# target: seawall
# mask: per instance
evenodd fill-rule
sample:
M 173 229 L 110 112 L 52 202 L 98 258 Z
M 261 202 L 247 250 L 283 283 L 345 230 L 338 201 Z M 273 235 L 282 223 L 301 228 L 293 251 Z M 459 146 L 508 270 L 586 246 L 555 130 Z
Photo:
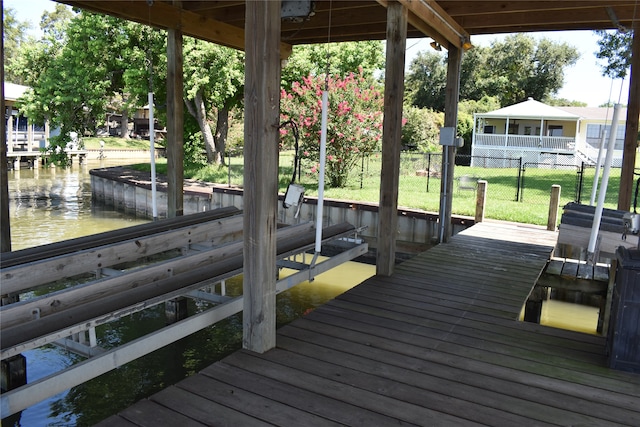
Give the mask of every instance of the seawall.
M 90 171 L 93 202 L 112 206 L 117 210 L 143 217 L 152 218 L 152 200 L 150 176 L 148 172 L 136 171 L 125 166 L 95 169 Z M 397 241 L 397 251 L 406 255 L 426 250 L 436 242 L 438 233 L 438 214 L 414 209 L 399 208 L 398 212 Z M 372 250 L 377 247 L 378 221 L 378 204 L 362 202 L 328 199 L 324 199 L 323 224 L 326 226 L 347 221 L 357 227 L 367 227 L 360 235 L 369 245 Z M 243 189 L 239 188 L 185 179 L 184 192 L 184 215 L 230 206 L 234 206 L 243 210 Z M 295 208 L 284 209 L 282 202 L 285 195 L 278 194 L 278 220 L 283 223 L 290 224 L 306 221 L 316 221 L 317 197 L 305 197 L 297 219 Z M 164 177 L 158 176 L 156 185 L 157 191 L 156 195 L 158 218 L 167 218 L 167 185 Z M 453 233 L 455 234 L 474 224 L 473 217 L 452 216 Z

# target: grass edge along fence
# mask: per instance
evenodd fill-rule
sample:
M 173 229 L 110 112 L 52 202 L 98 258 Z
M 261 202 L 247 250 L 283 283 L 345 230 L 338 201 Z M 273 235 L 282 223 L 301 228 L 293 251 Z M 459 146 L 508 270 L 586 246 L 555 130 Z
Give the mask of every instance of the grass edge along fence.
M 570 202 L 588 203 L 595 174 L 595 168 L 584 164 L 580 166 L 526 163 L 520 159 L 506 158 L 480 158 L 482 166 L 469 166 L 471 157 L 458 155 L 456 159 L 452 205 L 453 215 L 475 216 L 476 192 L 460 184 L 470 177 L 474 182 L 481 179 L 487 181 L 485 218 L 546 226 L 552 185 L 561 185 L 560 207 Z M 441 153 L 401 152 L 398 206 L 432 212 L 439 212 L 441 175 Z M 346 186 L 342 188 L 325 188 L 324 198 L 375 203 L 379 201 L 381 162 L 381 153 L 372 153 L 362 157 L 361 161 L 351 172 Z M 244 158 L 240 154 L 226 157 L 227 167 L 191 165 L 185 166 L 185 178 L 197 179 L 235 187 L 243 187 Z M 301 159 L 294 182 L 304 186 L 306 196 L 317 196 L 318 184 L 317 165 Z M 295 154 L 291 151 L 282 151 L 279 160 L 279 191 L 284 193 L 293 176 Z M 604 207 L 616 209 L 620 182 L 620 168 L 612 168 Z M 159 165 L 158 173 L 166 172 L 166 166 Z

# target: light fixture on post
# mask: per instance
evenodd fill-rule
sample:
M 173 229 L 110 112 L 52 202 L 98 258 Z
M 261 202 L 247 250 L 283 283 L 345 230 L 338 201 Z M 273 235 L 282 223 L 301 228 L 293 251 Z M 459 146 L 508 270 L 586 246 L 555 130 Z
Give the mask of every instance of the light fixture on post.
M 442 47 L 438 42 L 434 41 L 433 40 L 430 44 L 430 45 L 434 50 L 438 51 L 442 51 Z

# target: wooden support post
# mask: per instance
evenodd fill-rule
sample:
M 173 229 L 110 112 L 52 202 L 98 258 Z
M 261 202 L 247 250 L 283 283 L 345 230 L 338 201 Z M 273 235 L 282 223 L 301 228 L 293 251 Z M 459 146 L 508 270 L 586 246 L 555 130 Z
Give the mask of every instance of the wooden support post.
M 11 252 L 11 246 L 10 219 L 9 210 L 8 172 L 7 153 L 7 135 L 6 122 L 4 119 L 0 121 L 0 252 Z M 2 115 L 6 114 L 5 94 L 4 85 L 4 60 L 0 64 L 0 111 Z M 0 40 L 0 52 L 4 59 L 4 10 L 0 14 L 3 19 L 0 20 L 0 29 L 3 35 L 2 40 Z
M 536 323 L 540 324 L 543 301 L 546 299 L 546 288 L 540 286 L 536 286 L 527 300 L 525 304 L 524 317 L 524 321 L 529 322 Z
M 2 294 L 0 300 L 0 306 L 3 306 L 19 302 L 19 293 L 12 293 L 10 294 Z
M 382 275 L 389 276 L 393 273 L 395 261 L 397 220 L 397 208 L 400 160 L 404 81 L 405 55 L 408 10 L 399 3 L 391 2 L 387 5 L 386 60 L 382 149 L 382 165 L 380 189 L 378 241 L 376 268 L 376 273 Z
M 551 231 L 555 231 L 557 228 L 557 221 L 559 209 L 561 190 L 561 185 L 554 184 L 551 189 L 551 193 L 549 209 L 547 225 L 547 230 Z
M 27 382 L 27 373 L 26 358 L 21 354 L 19 354 L 1 361 L 1 370 L 0 387 L 3 393 L 14 389 L 26 384 Z
M 183 297 L 179 297 L 165 302 L 165 309 L 166 323 L 169 324 L 175 323 L 188 317 L 188 302 L 187 298 Z
M 609 269 L 609 279 L 604 307 L 601 307 L 601 312 L 599 316 L 597 328 L 597 332 L 601 333 L 602 335 L 607 336 L 609 332 L 609 326 L 610 322 L 613 297 L 613 293 L 616 281 L 618 261 L 615 257 L 611 262 Z
M 181 29 L 169 29 L 167 36 L 167 151 L 167 217 L 170 218 L 183 215 L 184 210 L 183 206 L 184 202 L 183 190 L 184 184 L 184 140 L 183 131 L 184 125 L 183 110 L 184 106 L 183 97 L 183 54 L 182 50 L 183 38 Z
M 633 34 L 632 49 L 631 68 L 625 134 L 621 175 L 620 187 L 617 210 L 629 211 L 630 209 L 634 183 L 634 172 L 636 157 L 640 110 L 640 21 L 635 21 Z
M 243 287 L 243 348 L 260 353 L 275 347 L 276 307 L 276 232 L 277 210 L 280 82 L 280 38 L 281 20 L 280 15 L 281 1 L 246 1 L 245 38 L 245 127 L 244 162 L 244 247 L 243 256 L 244 264 Z
M 443 146 L 443 161 L 442 170 L 447 172 L 442 177 L 439 216 L 439 239 L 440 243 L 445 243 L 450 240 L 452 233 L 451 219 L 452 213 L 452 203 L 456 147 L 452 146 Z M 448 52 L 448 58 L 447 79 L 445 97 L 445 111 L 444 126 L 447 127 L 457 128 L 457 112 L 459 96 L 460 82 L 460 70 L 462 57 L 462 53 L 460 49 L 451 43 L 449 43 Z
M 486 200 L 486 196 L 487 188 L 488 184 L 486 180 L 477 180 L 476 200 L 475 219 L 475 223 L 483 222 L 484 216 Z
M 26 148 L 27 146 L 27 151 L 31 152 L 32 151 L 33 139 L 34 135 L 33 130 L 33 124 L 28 122 L 27 127 L 27 143 Z

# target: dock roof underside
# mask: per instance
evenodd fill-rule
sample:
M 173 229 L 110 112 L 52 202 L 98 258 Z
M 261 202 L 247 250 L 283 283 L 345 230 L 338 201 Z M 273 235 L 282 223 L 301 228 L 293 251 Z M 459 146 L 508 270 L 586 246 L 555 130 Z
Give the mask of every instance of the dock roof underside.
M 602 1 L 598 0 L 568 1 L 527 1 L 399 0 L 409 10 L 407 38 L 431 37 L 446 47 L 449 42 L 459 47 L 473 35 L 521 32 L 631 28 L 633 21 L 640 20 L 640 6 L 636 0 Z M 146 0 L 121 1 L 63 0 L 67 4 L 162 28 L 180 28 L 185 34 L 243 50 L 244 45 L 245 1 L 190 1 L 176 2 L 155 0 L 150 6 Z M 311 10 L 301 20 L 285 19 L 282 24 L 281 41 L 288 45 L 347 41 L 384 40 L 386 36 L 386 10 L 387 0 L 327 1 L 311 1 Z

